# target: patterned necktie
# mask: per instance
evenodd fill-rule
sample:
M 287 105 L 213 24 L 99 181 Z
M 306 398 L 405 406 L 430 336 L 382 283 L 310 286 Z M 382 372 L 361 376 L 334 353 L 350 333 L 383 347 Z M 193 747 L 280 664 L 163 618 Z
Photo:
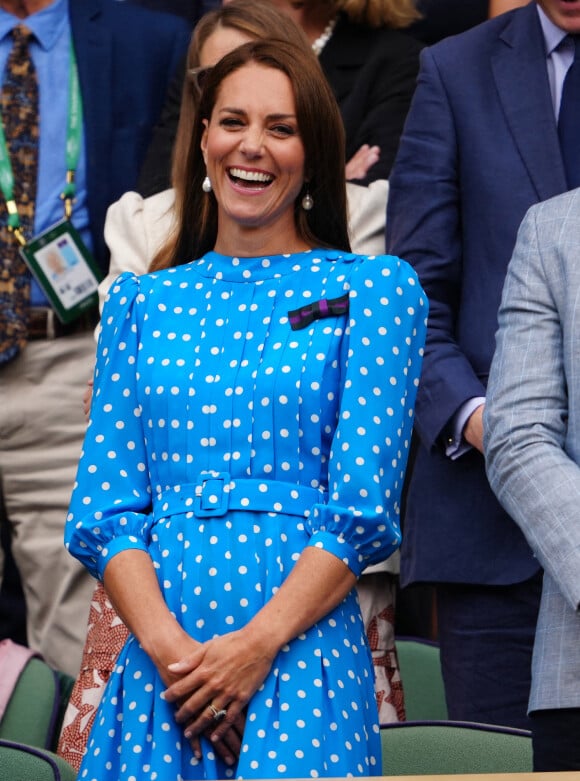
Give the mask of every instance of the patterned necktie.
M 580 186 L 580 36 L 568 36 L 573 40 L 575 48 L 574 60 L 567 73 L 564 81 L 558 123 L 558 132 L 566 176 L 569 189 Z
M 29 43 L 33 35 L 25 26 L 19 25 L 12 31 L 13 45 L 7 64 L 5 76 L 0 97 L 0 110 L 14 177 L 14 196 L 23 232 L 29 236 L 33 229 L 37 179 L 38 157 L 38 85 L 36 71 L 29 52 Z M 19 253 L 19 242 L 6 226 L 8 216 L 4 197 L 0 198 L 0 364 L 12 359 L 26 343 L 27 321 L 30 292 L 30 274 Z

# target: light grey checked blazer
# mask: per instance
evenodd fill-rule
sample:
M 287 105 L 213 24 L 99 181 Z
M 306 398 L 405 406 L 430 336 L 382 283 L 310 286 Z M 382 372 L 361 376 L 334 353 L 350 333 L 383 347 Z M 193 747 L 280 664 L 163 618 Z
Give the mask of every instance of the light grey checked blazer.
M 543 593 L 535 642 L 529 710 L 580 707 L 580 458 L 580 188 L 531 207 L 522 223 L 504 287 L 484 418 L 486 459 L 489 481 L 500 502 L 521 527 L 545 571 Z

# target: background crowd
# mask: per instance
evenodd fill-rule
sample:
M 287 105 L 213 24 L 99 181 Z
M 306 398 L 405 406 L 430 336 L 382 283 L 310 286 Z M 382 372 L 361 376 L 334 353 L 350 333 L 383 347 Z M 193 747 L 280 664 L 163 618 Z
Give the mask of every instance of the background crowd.
M 345 173 L 351 250 L 362 255 L 391 254 L 414 268 L 429 302 L 429 322 L 401 512 L 402 550 L 360 573 L 358 595 L 374 665 L 376 694 L 381 722 L 405 719 L 404 697 L 397 664 L 395 634 L 421 635 L 439 643 L 448 712 L 451 719 L 523 728 L 533 733 L 536 770 L 580 769 L 575 727 L 580 720 L 580 675 L 575 648 L 578 630 L 573 506 L 576 494 L 574 271 L 576 198 L 573 193 L 550 200 L 580 185 L 580 157 L 575 140 L 580 118 L 575 48 L 580 29 L 580 0 L 488 0 L 263 1 L 297 26 L 287 27 L 268 11 L 254 26 L 231 20 L 252 10 L 250 0 L 219 3 L 185 0 L 0 0 L 0 68 L 9 73 L 14 25 L 25 24 L 34 34 L 28 45 L 39 88 L 36 189 L 27 196 L 9 137 L 6 100 L 0 102 L 15 179 L 15 201 L 38 206 L 20 215 L 28 239 L 42 233 L 63 217 L 61 192 L 72 179 L 76 187 L 71 221 L 102 270 L 101 305 L 118 274 L 168 266 L 188 200 L 188 147 L 204 80 L 225 54 L 247 41 L 271 37 L 311 48 L 337 101 L 345 133 Z M 4 226 L 0 239 L 9 249 L 0 270 L 0 486 L 3 575 L 0 596 L 0 635 L 32 646 L 53 666 L 79 679 L 60 751 L 76 766 L 88 736 L 74 724 L 87 679 L 100 672 L 92 703 L 93 714 L 128 633 L 100 584 L 63 549 L 63 529 L 87 421 L 80 402 L 95 361 L 96 302 L 76 321 L 63 326 L 52 314 L 49 298 L 19 260 L 14 232 Z M 73 176 L 66 155 L 69 114 L 70 39 L 76 53 L 83 110 L 83 139 Z M 211 39 L 217 28 L 233 33 L 233 38 Z M 23 289 L 26 326 L 19 326 Z M 3 205 L 1 219 L 8 226 L 10 210 Z

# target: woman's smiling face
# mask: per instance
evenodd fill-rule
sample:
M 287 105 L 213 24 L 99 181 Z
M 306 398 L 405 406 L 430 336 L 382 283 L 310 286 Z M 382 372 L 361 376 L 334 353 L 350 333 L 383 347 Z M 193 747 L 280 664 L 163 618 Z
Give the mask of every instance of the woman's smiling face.
M 227 76 L 220 86 L 210 119 L 205 121 L 202 149 L 208 173 L 218 205 L 218 248 L 225 235 L 233 237 L 246 230 L 264 231 L 265 247 L 274 236 L 284 252 L 295 251 L 297 237 L 294 213 L 294 205 L 304 183 L 305 152 L 299 131 L 294 96 L 290 79 L 281 70 L 250 62 Z

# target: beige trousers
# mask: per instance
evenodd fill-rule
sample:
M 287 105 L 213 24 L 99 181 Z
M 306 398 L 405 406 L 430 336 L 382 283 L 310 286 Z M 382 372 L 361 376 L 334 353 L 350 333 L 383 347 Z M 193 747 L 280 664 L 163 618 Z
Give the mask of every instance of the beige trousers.
M 95 344 L 92 331 L 76 335 L 30 342 L 17 358 L 0 368 L 0 483 L 12 536 L 12 551 L 22 582 L 26 601 L 28 642 L 33 649 L 39 651 L 50 665 L 74 676 L 78 674 L 85 636 L 89 605 L 95 582 L 82 566 L 68 554 L 64 547 L 63 534 L 67 511 L 86 425 L 82 407 L 82 395 L 94 366 Z

